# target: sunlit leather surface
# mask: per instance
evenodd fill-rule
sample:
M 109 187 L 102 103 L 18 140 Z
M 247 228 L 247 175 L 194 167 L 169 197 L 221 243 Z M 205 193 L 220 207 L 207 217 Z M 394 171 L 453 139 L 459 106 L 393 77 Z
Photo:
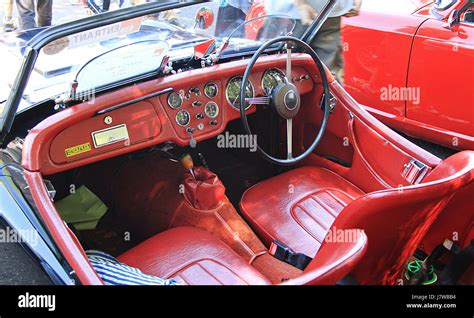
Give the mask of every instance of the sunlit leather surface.
M 227 246 L 214 236 L 201 230 L 188 227 L 178 227 L 159 234 L 142 243 L 131 250 L 121 255 L 118 259 L 128 265 L 138 268 L 147 274 L 165 278 L 173 278 L 184 284 L 193 285 L 260 285 L 271 284 L 266 278 L 249 265 Z
M 325 236 L 335 219 L 347 204 L 364 194 L 360 189 L 337 175 L 325 169 L 314 167 L 302 167 L 264 181 L 249 189 L 243 196 L 241 203 L 241 211 L 259 235 L 267 244 L 276 239 L 286 244 L 296 251 L 312 257 L 317 253 Z

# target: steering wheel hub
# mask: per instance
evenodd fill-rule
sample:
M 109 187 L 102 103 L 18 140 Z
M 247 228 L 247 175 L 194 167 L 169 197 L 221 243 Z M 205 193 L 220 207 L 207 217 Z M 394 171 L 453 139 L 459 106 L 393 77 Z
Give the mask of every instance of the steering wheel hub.
M 300 95 L 295 85 L 287 83 L 282 83 L 275 87 L 272 92 L 272 105 L 274 109 L 282 118 L 287 119 L 291 119 L 295 117 L 300 109 L 301 101 Z

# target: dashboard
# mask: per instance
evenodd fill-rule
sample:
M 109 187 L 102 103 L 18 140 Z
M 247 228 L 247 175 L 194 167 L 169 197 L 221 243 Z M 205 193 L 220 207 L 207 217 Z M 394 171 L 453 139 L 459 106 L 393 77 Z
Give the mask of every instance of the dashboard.
M 224 132 L 229 122 L 240 118 L 241 103 L 239 94 L 242 77 L 246 66 L 246 60 L 240 60 L 210 67 L 188 71 L 130 86 L 101 96 L 92 104 L 86 102 L 66 109 L 48 118 L 37 126 L 32 135 L 49 135 L 43 141 L 36 165 L 47 175 L 108 158 L 167 142 L 171 142 L 183 147 L 215 137 Z M 285 81 L 285 58 L 265 57 L 255 65 L 247 87 L 247 97 L 255 97 L 268 96 L 275 86 Z M 292 81 L 298 88 L 302 95 L 312 92 L 315 84 L 319 83 L 319 78 L 310 76 L 317 70 L 311 58 L 304 57 L 295 59 L 292 70 Z M 245 104 L 248 115 L 254 113 L 259 106 Z

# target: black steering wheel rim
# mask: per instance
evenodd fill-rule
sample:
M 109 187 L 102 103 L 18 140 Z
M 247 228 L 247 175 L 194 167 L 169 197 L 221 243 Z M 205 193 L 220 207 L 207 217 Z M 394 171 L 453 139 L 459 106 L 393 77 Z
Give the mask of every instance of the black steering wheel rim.
M 276 158 L 270 155 L 257 144 L 257 152 L 265 159 L 273 164 L 285 166 L 295 164 L 303 160 L 313 152 L 320 142 L 326 129 L 328 120 L 330 113 L 330 109 L 329 105 L 330 99 L 330 95 L 329 82 L 323 64 L 314 50 L 306 43 L 297 38 L 290 36 L 281 36 L 268 41 L 259 48 L 250 60 L 243 76 L 240 91 L 240 115 L 243 126 L 246 133 L 251 137 L 252 133 L 248 121 L 246 111 L 246 89 L 252 69 L 260 56 L 271 46 L 280 42 L 295 43 L 304 48 L 306 52 L 311 56 L 317 67 L 322 78 L 323 92 L 323 98 L 324 116 L 319 131 L 310 147 L 297 157 L 284 159 Z M 288 81 L 291 83 L 292 79 L 288 77 Z

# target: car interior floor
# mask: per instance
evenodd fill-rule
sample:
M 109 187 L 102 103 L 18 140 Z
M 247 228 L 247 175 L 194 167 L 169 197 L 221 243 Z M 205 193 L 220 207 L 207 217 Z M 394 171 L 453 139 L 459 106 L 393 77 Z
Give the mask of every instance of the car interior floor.
M 57 192 L 55 200 L 58 201 L 68 196 L 72 187 L 76 189 L 84 185 L 108 207 L 107 212 L 100 220 L 94 230 L 76 230 L 72 224 L 68 224 L 82 244 L 85 250 L 101 250 L 116 257 L 156 234 L 178 226 L 188 226 L 200 228 L 217 236 L 275 283 L 298 276 L 302 271 L 274 258 L 267 253 L 267 249 L 249 226 L 240 215 L 239 203 L 244 191 L 250 187 L 281 172 L 280 168 L 276 168 L 248 149 L 219 149 L 217 140 L 213 139 L 198 144 L 196 148 L 176 148 L 171 151 L 176 159 L 187 152 L 193 156 L 196 166 L 206 166 L 219 177 L 226 188 L 226 201 L 219 209 L 211 211 L 200 211 L 190 208 L 184 201 L 183 195 L 180 191 L 186 172 L 181 163 L 169 158 L 157 149 L 152 148 L 99 162 L 47 177 L 53 184 Z M 235 126 L 231 124 L 228 128 L 229 133 L 239 133 L 240 126 L 238 121 Z

